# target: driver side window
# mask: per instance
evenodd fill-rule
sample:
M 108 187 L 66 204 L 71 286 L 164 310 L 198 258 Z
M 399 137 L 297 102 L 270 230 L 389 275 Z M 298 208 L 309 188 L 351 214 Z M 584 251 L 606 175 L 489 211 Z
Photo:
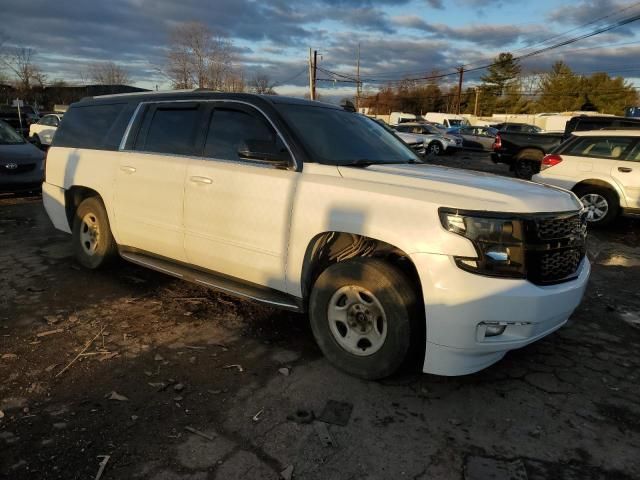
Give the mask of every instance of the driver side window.
M 236 161 L 247 161 L 238 154 L 250 145 L 259 145 L 261 150 L 266 150 L 288 157 L 288 151 L 272 126 L 258 114 L 253 114 L 241 109 L 223 107 L 214 109 L 212 113 L 203 154 L 207 158 Z

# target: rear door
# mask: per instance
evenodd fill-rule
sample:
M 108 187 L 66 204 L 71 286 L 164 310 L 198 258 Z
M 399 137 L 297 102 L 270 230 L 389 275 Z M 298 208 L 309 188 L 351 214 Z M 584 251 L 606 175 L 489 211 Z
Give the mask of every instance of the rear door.
M 238 102 L 211 102 L 212 106 L 208 113 L 208 126 L 202 158 L 189 160 L 185 183 L 185 203 L 184 208 L 185 244 L 188 261 L 194 265 L 261 285 L 281 290 L 285 288 L 285 263 L 293 201 L 296 185 L 300 174 L 290 168 L 284 168 L 268 161 L 248 160 L 240 157 L 239 151 L 250 142 L 268 144 L 290 158 L 290 154 L 281 138 L 267 118 L 255 108 Z
M 121 152 L 116 180 L 115 197 L 115 213 L 120 244 L 179 261 L 185 261 L 183 217 L 184 181 L 189 159 L 199 154 L 198 144 L 202 142 L 203 129 L 201 124 L 204 107 L 200 102 L 158 102 L 144 105 L 140 125 L 128 150 Z

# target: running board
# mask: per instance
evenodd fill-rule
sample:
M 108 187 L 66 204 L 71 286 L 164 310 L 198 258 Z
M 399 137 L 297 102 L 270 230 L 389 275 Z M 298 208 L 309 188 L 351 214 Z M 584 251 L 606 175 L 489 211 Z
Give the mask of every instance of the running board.
M 148 268 L 231 295 L 256 301 L 284 309 L 299 312 L 303 311 L 302 300 L 295 297 L 270 288 L 244 282 L 211 272 L 204 272 L 189 266 L 162 259 L 136 251 L 121 250 L 120 255 L 126 260 L 138 265 Z

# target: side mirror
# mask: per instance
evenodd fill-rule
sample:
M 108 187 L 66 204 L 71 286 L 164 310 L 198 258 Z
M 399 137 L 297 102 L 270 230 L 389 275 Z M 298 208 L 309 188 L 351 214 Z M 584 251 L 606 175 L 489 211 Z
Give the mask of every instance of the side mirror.
M 250 160 L 269 162 L 281 166 L 286 166 L 289 162 L 289 153 L 285 150 L 279 150 L 276 145 L 272 142 L 260 140 L 246 140 L 237 151 L 239 158 Z

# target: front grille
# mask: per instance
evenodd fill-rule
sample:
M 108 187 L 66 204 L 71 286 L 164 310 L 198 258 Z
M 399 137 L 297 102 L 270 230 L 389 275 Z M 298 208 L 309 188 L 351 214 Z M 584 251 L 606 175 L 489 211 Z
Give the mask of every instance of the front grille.
M 11 175 L 20 174 L 32 171 L 36 167 L 36 163 L 31 163 L 27 164 L 20 164 L 13 168 L 9 168 L 5 165 L 0 165 L 0 175 Z
M 536 220 L 538 236 L 544 240 L 553 240 L 571 236 L 580 230 L 582 224 L 580 216 L 576 214 L 566 217 Z
M 583 255 L 578 249 L 567 249 L 569 250 L 559 251 L 552 253 L 547 253 L 540 256 L 540 273 L 542 278 L 551 279 L 561 279 L 570 276 L 575 273 L 579 265 Z
M 534 283 L 541 285 L 557 283 L 570 280 L 575 277 L 586 252 L 586 216 L 581 213 L 573 213 L 569 214 L 543 215 L 535 217 L 527 221 L 526 247 L 527 278 Z

